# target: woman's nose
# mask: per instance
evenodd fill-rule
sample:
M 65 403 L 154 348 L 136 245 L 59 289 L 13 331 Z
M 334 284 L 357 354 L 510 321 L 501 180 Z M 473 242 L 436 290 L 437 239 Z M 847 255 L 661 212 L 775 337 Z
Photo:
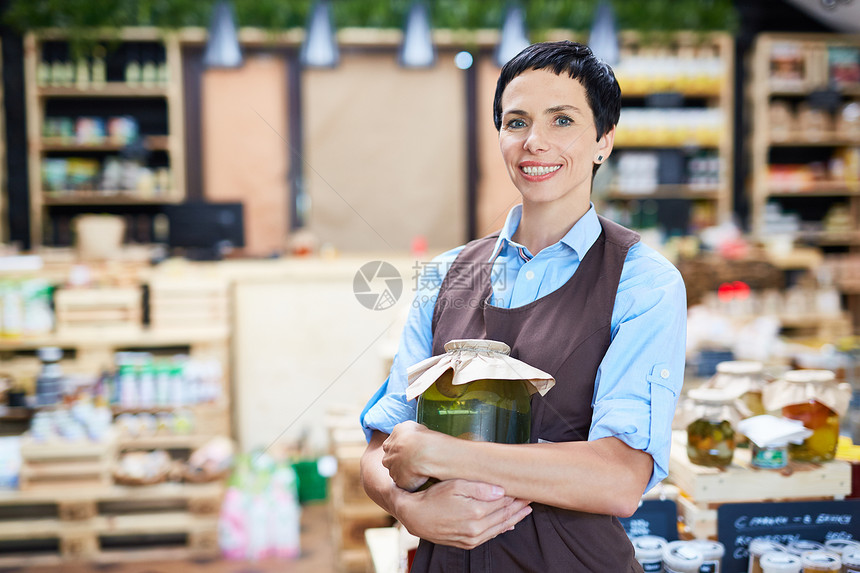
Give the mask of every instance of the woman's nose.
M 548 144 L 545 135 L 539 127 L 533 126 L 530 130 L 524 142 L 524 149 L 531 153 L 540 153 L 548 150 Z

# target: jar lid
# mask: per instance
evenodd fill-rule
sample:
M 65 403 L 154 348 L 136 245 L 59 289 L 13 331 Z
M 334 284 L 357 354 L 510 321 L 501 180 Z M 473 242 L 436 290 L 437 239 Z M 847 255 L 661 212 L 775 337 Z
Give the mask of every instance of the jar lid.
M 647 535 L 635 537 L 631 540 L 635 550 L 635 555 L 636 559 L 661 559 L 665 548 L 667 544 L 667 540 L 659 536 Z
M 694 544 L 688 541 L 674 541 L 667 544 L 664 549 L 663 558 L 664 565 L 670 568 L 687 571 L 688 570 L 697 571 L 704 561 L 704 556 L 699 548 Z
M 767 573 L 799 573 L 801 570 L 801 559 L 797 556 L 781 551 L 765 552 L 761 557 L 759 563 L 763 571 Z
M 481 339 L 459 339 L 446 342 L 444 348 L 446 352 L 451 352 L 463 350 L 494 352 L 500 353 L 506 355 L 510 354 L 511 348 L 505 343 L 500 341 Z
M 703 403 L 718 404 L 727 403 L 736 399 L 735 395 L 726 391 L 721 388 L 696 388 L 688 391 L 687 396 L 692 400 Z
M 754 538 L 749 545 L 749 552 L 754 555 L 763 555 L 764 553 L 777 551 L 778 552 L 785 552 L 786 550 L 785 546 L 777 542 L 764 538 Z
M 826 551 L 809 551 L 803 553 L 801 556 L 801 561 L 804 567 L 810 566 L 819 567 L 824 566 L 830 568 L 824 570 L 830 570 L 837 571 L 841 568 L 842 560 L 838 554 Z
M 808 370 L 795 370 L 789 371 L 784 374 L 783 379 L 789 382 L 806 383 L 820 383 L 833 381 L 835 379 L 835 375 L 832 371 L 819 369 L 817 370 L 810 369 Z
M 855 550 L 860 549 L 860 542 L 852 539 L 831 539 L 824 542 L 825 548 L 827 550 L 839 554 L 843 554 L 847 551 L 852 549 Z
M 692 541 L 701 551 L 705 560 L 709 560 L 722 558 L 725 552 L 725 545 L 717 541 L 708 540 L 704 539 L 700 540 L 697 539 Z
M 852 547 L 846 547 L 842 553 L 842 557 L 843 565 L 854 566 L 860 566 L 860 547 L 856 548 Z
M 63 355 L 63 350 L 58 347 L 42 347 L 38 349 L 37 354 L 40 361 L 47 362 L 56 362 L 62 359 Z
M 801 539 L 790 542 L 787 546 L 787 551 L 791 553 L 799 556 L 805 552 L 812 551 L 824 551 L 824 545 L 815 541 Z
M 735 374 L 759 374 L 763 372 L 763 363 L 752 361 L 725 361 L 717 364 L 716 369 L 718 373 Z

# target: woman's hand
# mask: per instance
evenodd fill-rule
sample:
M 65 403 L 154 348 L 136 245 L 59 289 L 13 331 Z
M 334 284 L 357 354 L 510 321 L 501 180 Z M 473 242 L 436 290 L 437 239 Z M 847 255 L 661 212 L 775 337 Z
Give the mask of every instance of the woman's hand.
M 528 501 L 504 496 L 502 488 L 485 483 L 454 479 L 435 484 L 425 491 L 414 493 L 405 493 L 399 497 L 397 512 L 400 520 L 410 533 L 434 543 L 466 549 L 471 549 L 511 529 L 532 511 Z
M 446 437 L 442 434 L 428 429 L 422 425 L 411 421 L 407 421 L 396 425 L 388 438 L 383 442 L 382 446 L 384 453 L 382 460 L 383 466 L 388 469 L 392 479 L 398 487 L 411 492 L 416 490 L 424 484 L 432 476 L 428 474 L 426 467 L 427 458 L 431 453 L 433 440 Z

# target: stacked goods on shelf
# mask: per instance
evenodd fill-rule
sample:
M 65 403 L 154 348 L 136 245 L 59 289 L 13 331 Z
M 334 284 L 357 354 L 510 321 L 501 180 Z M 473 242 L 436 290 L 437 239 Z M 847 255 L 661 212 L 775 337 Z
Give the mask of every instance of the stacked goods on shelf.
M 118 331 L 133 333 L 141 330 L 142 320 L 142 290 L 138 287 L 105 287 L 101 288 L 60 288 L 55 293 L 54 300 L 57 333 L 62 335 L 87 334 L 97 332 L 102 335 L 108 336 Z
M 754 234 L 763 241 L 778 236 L 826 247 L 851 248 L 859 244 L 860 194 L 860 42 L 856 36 L 832 34 L 762 34 L 757 39 L 754 52 L 752 101 L 753 105 L 752 157 L 753 161 L 752 224 Z
M 331 453 L 337 461 L 337 471 L 329 481 L 329 494 L 333 526 L 333 539 L 338 555 L 339 570 L 343 572 L 366 571 L 371 563 L 364 535 L 366 529 L 391 526 L 394 519 L 368 497 L 361 484 L 360 471 L 360 459 L 366 447 L 365 435 L 358 424 L 359 412 L 352 407 L 330 408 L 325 417 Z
M 646 228 L 664 225 L 668 219 L 680 220 L 678 229 L 665 229 L 685 234 L 726 219 L 731 212 L 733 75 L 733 47 L 730 36 L 721 34 L 699 35 L 678 33 L 660 42 L 651 43 L 637 34 L 623 34 L 620 60 L 615 70 L 625 100 L 617 130 L 612 161 L 602 168 L 609 183 L 606 197 L 609 216 L 634 227 Z
M 185 278 L 155 278 L 149 282 L 149 320 L 151 328 L 170 329 L 195 327 L 208 328 L 226 324 L 230 322 L 228 284 L 226 280 L 206 279 Z

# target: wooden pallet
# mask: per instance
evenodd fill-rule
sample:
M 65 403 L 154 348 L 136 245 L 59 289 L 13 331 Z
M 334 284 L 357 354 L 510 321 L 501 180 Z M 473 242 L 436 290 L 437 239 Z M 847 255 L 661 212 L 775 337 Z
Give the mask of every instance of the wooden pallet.
M 142 322 L 142 290 L 136 287 L 84 288 L 58 289 L 55 294 L 56 331 L 60 334 L 71 334 L 97 332 L 105 334 L 120 332 L 134 332 L 140 329 Z
M 102 563 L 164 559 L 184 559 L 196 557 L 215 557 L 218 553 L 217 524 L 223 489 L 222 483 L 209 484 L 160 484 L 155 486 L 133 487 L 112 486 L 108 487 L 15 492 L 0 492 L 0 567 L 14 567 L 40 565 L 55 565 L 71 561 Z
M 160 277 L 149 281 L 149 317 L 152 328 L 167 329 L 198 327 L 228 324 L 230 319 L 228 284 L 226 280 L 213 278 L 164 278 Z
M 116 441 L 111 437 L 100 442 L 84 440 L 73 442 L 54 440 L 46 442 L 40 442 L 29 436 L 21 438 L 21 467 L 19 475 L 19 488 L 24 491 L 44 488 L 56 489 L 60 483 L 64 488 L 110 486 L 112 482 L 112 473 L 116 458 Z
M 843 499 L 851 493 L 851 466 L 847 462 L 836 460 L 822 464 L 791 462 L 783 470 L 765 470 L 752 467 L 750 463 L 750 450 L 736 448 L 732 464 L 725 469 L 703 467 L 690 462 L 686 452 L 686 433 L 675 431 L 673 437 L 669 468 L 669 480 L 681 490 L 677 500 L 682 535 L 689 538 L 717 539 L 717 508 L 724 503 L 817 500 Z

